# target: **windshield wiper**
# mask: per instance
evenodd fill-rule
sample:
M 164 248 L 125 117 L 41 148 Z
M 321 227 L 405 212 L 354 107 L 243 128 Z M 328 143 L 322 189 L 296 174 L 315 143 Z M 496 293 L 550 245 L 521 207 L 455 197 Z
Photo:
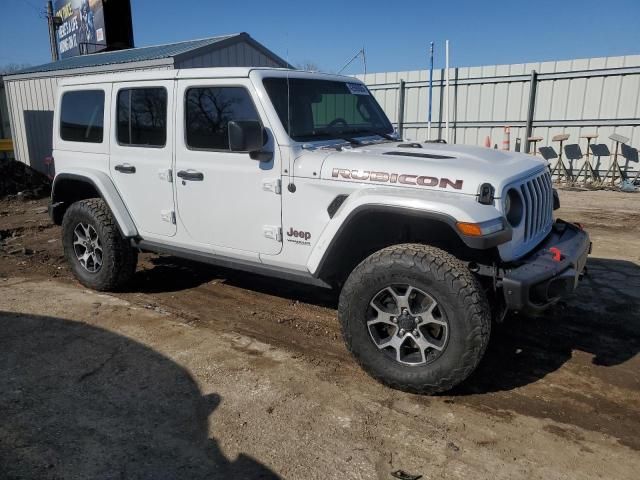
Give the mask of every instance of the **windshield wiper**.
M 343 133 L 354 134 L 373 135 L 371 134 L 376 135 L 391 141 L 397 141 L 397 138 L 396 138 L 390 134 L 373 130 L 369 130 L 365 129 L 366 130 L 351 130 L 343 132 Z
M 339 131 L 324 132 L 314 131 L 309 132 L 305 132 L 300 134 L 296 134 L 296 138 L 311 138 L 318 139 L 322 138 L 329 139 L 340 139 L 345 141 L 353 145 L 362 145 L 362 142 L 344 134 L 343 132 Z
M 336 134 L 337 137 L 344 140 L 348 142 L 352 145 L 357 145 L 355 146 L 361 145 L 364 143 L 356 139 L 346 136 L 341 133 L 338 134 Z

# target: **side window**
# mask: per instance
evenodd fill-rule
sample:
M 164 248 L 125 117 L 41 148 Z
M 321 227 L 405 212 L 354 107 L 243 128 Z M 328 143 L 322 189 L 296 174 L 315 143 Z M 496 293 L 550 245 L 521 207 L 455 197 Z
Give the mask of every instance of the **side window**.
M 122 145 L 162 147 L 166 144 L 167 92 L 166 88 L 136 88 L 119 90 L 117 100 L 117 142 Z
M 103 125 L 105 93 L 101 90 L 83 90 L 81 91 L 71 91 L 63 94 L 61 105 L 60 122 L 60 138 L 66 141 L 92 143 L 102 143 L 103 139 Z
M 185 101 L 186 119 L 185 117 L 186 140 L 187 146 L 191 148 L 214 150 L 229 150 L 228 134 L 227 127 L 229 121 L 252 120 L 261 121 L 248 91 L 242 87 L 204 87 L 187 89 Z

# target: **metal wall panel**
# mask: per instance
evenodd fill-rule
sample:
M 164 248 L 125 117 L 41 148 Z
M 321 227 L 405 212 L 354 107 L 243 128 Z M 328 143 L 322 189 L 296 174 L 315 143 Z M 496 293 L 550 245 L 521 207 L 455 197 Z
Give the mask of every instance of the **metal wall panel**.
M 532 135 L 544 137 L 539 146 L 552 144 L 551 137 L 560 133 L 571 134 L 570 143 L 579 143 L 584 151 L 587 143 L 580 135 L 593 132 L 599 135 L 597 142 L 611 144 L 607 137 L 614 132 L 631 138 L 629 143 L 636 148 L 640 148 L 640 55 L 620 57 L 608 57 L 551 62 L 455 68 L 450 69 L 450 140 L 456 143 L 483 145 L 488 135 L 491 145 L 501 146 L 505 126 L 511 126 L 511 148 L 515 149 L 515 139 L 520 138 L 524 147 L 530 87 L 530 76 L 533 69 L 537 72 L 536 103 Z M 357 76 L 366 83 L 393 123 L 397 125 L 398 95 L 400 79 L 405 81 L 404 135 L 408 140 L 427 140 L 428 70 L 419 71 L 375 73 Z M 444 69 L 433 71 L 432 139 L 444 138 Z M 599 169 L 606 170 L 610 160 L 604 157 L 599 164 Z M 635 162 L 627 162 L 629 170 L 637 170 L 640 166 Z
M 274 59 L 264 54 L 260 51 L 247 43 L 239 42 L 238 43 L 187 59 L 183 61 L 176 63 L 176 68 L 200 68 L 240 66 L 263 67 L 280 67 L 281 65 Z

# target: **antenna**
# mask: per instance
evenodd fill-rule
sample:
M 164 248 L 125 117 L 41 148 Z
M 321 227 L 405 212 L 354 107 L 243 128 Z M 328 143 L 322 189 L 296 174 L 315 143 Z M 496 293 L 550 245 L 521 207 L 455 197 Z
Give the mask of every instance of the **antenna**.
M 287 87 L 287 132 L 290 137 L 291 135 L 291 124 L 290 101 L 290 77 L 289 79 L 290 68 L 288 68 L 286 77 Z M 287 59 L 286 61 L 290 66 L 289 61 L 289 50 L 287 47 Z M 288 33 L 287 36 L 288 38 Z
M 288 69 L 286 77 L 287 89 L 287 132 L 290 139 L 291 139 L 291 107 L 290 98 L 291 100 L 290 91 L 290 69 Z M 295 168 L 295 162 L 292 167 L 291 153 L 291 149 L 289 149 L 288 166 L 288 171 L 290 180 L 287 188 L 289 192 L 294 193 L 296 190 L 294 174 L 293 168 Z M 289 50 L 287 47 L 287 64 L 289 64 Z M 288 32 L 287 34 L 287 45 L 288 43 Z

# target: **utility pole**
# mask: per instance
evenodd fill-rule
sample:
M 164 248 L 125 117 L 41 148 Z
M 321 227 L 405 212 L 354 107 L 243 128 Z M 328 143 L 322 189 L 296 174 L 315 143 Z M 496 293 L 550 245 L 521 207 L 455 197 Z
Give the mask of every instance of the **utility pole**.
M 445 43 L 445 138 L 447 143 L 450 143 L 449 122 L 449 93 L 450 89 L 449 68 L 449 40 L 446 40 Z
M 51 55 L 52 61 L 56 61 L 60 59 L 59 58 L 56 34 L 57 28 L 56 24 L 54 20 L 52 0 L 47 0 L 47 20 L 48 24 L 50 45 Z
M 429 79 L 428 102 L 428 130 L 427 139 L 431 141 L 431 134 L 432 112 L 432 101 L 433 79 L 434 51 L 434 42 L 430 42 L 430 56 Z
M 367 67 L 365 49 L 363 45 L 362 50 L 362 57 L 364 68 L 364 75 L 368 74 L 367 73 Z

